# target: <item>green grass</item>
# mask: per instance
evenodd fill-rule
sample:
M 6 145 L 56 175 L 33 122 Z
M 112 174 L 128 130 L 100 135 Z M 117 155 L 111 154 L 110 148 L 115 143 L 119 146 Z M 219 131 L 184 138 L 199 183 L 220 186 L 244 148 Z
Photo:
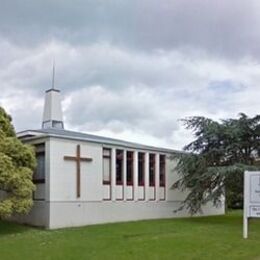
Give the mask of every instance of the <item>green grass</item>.
M 242 239 L 242 215 L 241 211 L 235 211 L 223 216 L 180 219 L 160 220 L 143 221 L 113 224 L 99 225 L 50 231 L 33 228 L 6 222 L 0 222 L 0 259 L 21 259 L 25 260 L 40 259 L 111 259 L 197 259 L 260 259 L 260 220 L 251 220 L 250 225 L 249 240 Z

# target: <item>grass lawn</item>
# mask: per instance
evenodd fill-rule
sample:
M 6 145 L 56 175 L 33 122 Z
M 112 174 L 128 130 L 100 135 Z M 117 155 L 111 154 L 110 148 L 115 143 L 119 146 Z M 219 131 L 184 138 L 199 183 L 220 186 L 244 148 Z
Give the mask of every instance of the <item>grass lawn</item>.
M 260 259 L 260 220 L 251 220 L 250 225 L 249 240 L 242 239 L 242 211 L 236 211 L 223 216 L 180 219 L 160 220 L 154 220 L 134 222 L 111 224 L 90 226 L 79 228 L 74 228 L 49 231 L 23 226 L 5 222 L 0 222 L 0 260 L 11 259 L 21 259 L 25 260 L 36 259 L 125 259 L 237 259 Z

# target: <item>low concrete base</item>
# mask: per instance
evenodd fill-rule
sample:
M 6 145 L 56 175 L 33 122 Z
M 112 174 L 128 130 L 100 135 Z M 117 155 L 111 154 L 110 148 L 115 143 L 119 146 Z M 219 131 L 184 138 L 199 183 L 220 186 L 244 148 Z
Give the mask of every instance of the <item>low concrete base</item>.
M 81 226 L 96 224 L 107 223 L 132 221 L 150 219 L 172 218 L 183 217 L 190 217 L 190 214 L 185 210 L 174 212 L 174 210 L 178 209 L 180 202 L 170 201 L 112 201 L 90 202 L 52 202 L 36 201 L 29 215 L 16 217 L 15 221 L 26 224 L 52 229 Z M 203 214 L 195 215 L 198 216 L 220 215 L 225 214 L 224 201 L 223 206 L 218 208 L 213 207 L 211 203 L 203 207 Z

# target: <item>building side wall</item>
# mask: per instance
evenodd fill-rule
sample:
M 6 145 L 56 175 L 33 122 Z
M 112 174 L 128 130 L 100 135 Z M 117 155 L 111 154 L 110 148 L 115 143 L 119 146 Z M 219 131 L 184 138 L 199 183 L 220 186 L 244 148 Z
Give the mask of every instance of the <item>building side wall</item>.
M 103 197 L 102 182 L 102 146 L 97 144 L 58 139 L 52 138 L 50 145 L 50 185 L 49 201 L 69 202 L 92 201 L 102 201 Z M 81 151 L 81 157 L 93 158 L 91 162 L 80 162 L 80 191 L 81 195 L 77 199 L 77 189 L 76 176 L 77 170 L 75 161 L 64 160 L 64 156 L 76 156 L 76 151 L 77 145 L 80 145 Z
M 107 223 L 131 221 L 150 219 L 169 218 L 186 217 L 190 217 L 189 213 L 185 210 L 174 212 L 180 205 L 180 203 L 172 201 L 171 202 L 163 201 L 158 202 L 154 201 L 147 202 L 143 201 L 139 202 L 129 201 L 105 201 L 103 202 L 72 202 L 68 203 L 62 202 L 54 202 L 50 203 L 50 219 L 51 219 L 49 228 L 52 229 L 67 227 L 80 226 L 103 223 Z M 224 214 L 224 207 L 219 208 L 215 208 L 210 204 L 209 204 L 203 208 L 203 215 L 219 215 Z
M 50 159 L 49 198 L 50 216 L 49 228 L 56 228 L 123 221 L 163 218 L 182 217 L 189 217 L 188 211 L 174 211 L 179 208 L 181 202 L 185 199 L 186 193 L 172 188 L 172 184 L 178 179 L 178 175 L 174 169 L 177 162 L 171 159 L 169 154 L 166 154 L 166 187 L 160 187 L 159 182 L 159 158 L 160 152 L 136 150 L 117 146 L 106 146 L 106 148 L 111 148 L 111 185 L 103 185 L 102 173 L 103 167 L 103 144 L 80 141 L 65 140 L 56 138 L 50 138 Z M 81 157 L 88 157 L 93 159 L 92 162 L 81 162 L 81 184 L 80 188 L 81 196 L 77 199 L 76 188 L 76 162 L 64 160 L 64 156 L 75 156 L 77 144 L 81 146 Z M 134 151 L 134 182 L 132 186 L 127 186 L 125 168 L 126 170 L 125 159 L 126 150 Z M 115 162 L 116 154 L 116 148 L 124 151 L 123 181 L 122 185 L 116 185 L 116 166 Z M 137 155 L 139 151 L 145 153 L 145 181 L 144 186 L 138 186 L 137 181 Z M 155 167 L 155 187 L 149 187 L 149 153 L 155 153 L 156 162 Z M 203 208 L 204 215 L 213 215 L 224 214 L 224 202 L 221 208 L 215 209 L 210 203 Z
M 31 226 L 36 226 L 40 227 L 49 228 L 50 224 L 49 221 L 50 213 L 49 215 L 50 205 L 48 202 L 44 201 L 34 201 L 33 206 L 29 213 L 25 215 L 17 215 L 13 217 L 12 217 L 11 221 L 12 220 L 19 223 L 33 225 Z
M 35 226 L 43 227 L 48 228 L 49 226 L 49 220 L 50 216 L 49 211 L 50 211 L 49 196 L 49 190 L 50 162 L 50 140 L 47 138 L 43 139 L 39 139 L 32 141 L 34 142 L 29 142 L 29 144 L 33 145 L 45 143 L 45 183 L 41 183 L 35 184 L 36 188 L 35 192 L 33 194 L 33 206 L 29 213 L 25 215 L 18 215 L 14 216 L 11 220 L 21 223 L 25 224 L 29 224 Z
M 161 153 L 157 151 L 149 151 L 110 145 L 110 146 L 97 143 L 64 139 L 51 137 L 52 138 L 37 139 L 29 143 L 34 145 L 45 142 L 45 183 L 36 184 L 36 190 L 34 194 L 34 204 L 32 209 L 27 216 L 16 216 L 13 220 L 23 223 L 49 228 L 57 228 L 124 221 L 164 218 L 185 217 L 191 216 L 184 210 L 175 212 L 188 194 L 172 188 L 173 183 L 179 179 L 175 168 L 177 161 L 172 159 L 170 154 Z M 77 197 L 77 193 L 76 174 L 77 170 L 75 161 L 64 160 L 64 156 L 76 156 L 77 145 L 80 145 L 81 151 L 81 157 L 93 158 L 91 162 L 80 162 L 81 175 L 80 197 Z M 107 148 L 111 149 L 111 181 L 109 185 L 103 185 L 103 148 Z M 123 181 L 121 185 L 116 184 L 116 149 L 123 150 Z M 126 178 L 126 157 L 127 151 L 133 152 L 133 185 L 127 185 Z M 160 187 L 159 176 L 159 162 L 160 154 L 166 155 L 166 183 L 165 187 Z M 144 184 L 139 187 L 138 180 L 138 152 L 143 153 L 145 159 L 144 170 L 145 174 L 144 179 Z M 155 186 L 149 186 L 149 153 L 155 154 Z M 221 208 L 216 208 L 210 203 L 203 208 L 203 215 L 215 215 L 224 214 L 224 200 Z

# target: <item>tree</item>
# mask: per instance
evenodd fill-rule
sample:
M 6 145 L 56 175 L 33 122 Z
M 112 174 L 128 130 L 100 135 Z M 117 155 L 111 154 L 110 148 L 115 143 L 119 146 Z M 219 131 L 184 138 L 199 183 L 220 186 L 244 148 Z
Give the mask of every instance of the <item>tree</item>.
M 192 117 L 182 120 L 186 128 L 193 131 L 195 140 L 183 148 L 185 153 L 176 156 L 179 160 L 176 168 L 179 174 L 180 178 L 173 186 L 182 190 L 186 190 L 188 194 L 180 209 L 186 208 L 193 214 L 201 211 L 201 207 L 210 201 L 216 206 L 220 205 L 222 196 L 226 195 L 226 201 L 229 207 L 242 206 L 243 198 L 243 174 L 245 170 L 259 170 L 260 168 L 257 164 L 257 160 L 260 152 L 260 115 L 250 118 L 246 114 L 240 113 L 238 119 L 226 119 L 219 122 L 203 117 Z
M 9 217 L 15 213 L 24 214 L 28 212 L 32 205 L 32 193 L 35 187 L 32 181 L 32 174 L 36 164 L 35 154 L 33 148 L 24 144 L 17 138 L 13 127 L 11 123 L 11 117 L 0 106 L 0 218 L 4 218 Z

